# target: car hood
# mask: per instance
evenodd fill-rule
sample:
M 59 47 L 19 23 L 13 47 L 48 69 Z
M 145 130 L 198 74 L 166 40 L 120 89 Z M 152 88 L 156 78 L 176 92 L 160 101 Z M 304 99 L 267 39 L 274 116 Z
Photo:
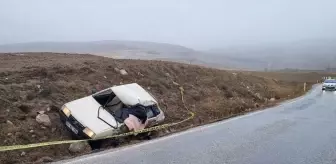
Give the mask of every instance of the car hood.
M 100 105 L 92 96 L 88 96 L 83 98 L 70 102 L 64 105 L 71 111 L 71 115 L 84 126 L 89 128 L 90 129 L 96 134 L 102 133 L 104 131 L 112 127 L 107 124 L 103 121 L 98 118 L 98 109 Z M 100 109 L 100 118 L 101 118 L 113 126 L 117 127 L 117 123 L 114 117 L 104 109 Z
M 336 86 L 336 83 L 323 83 L 323 86 Z

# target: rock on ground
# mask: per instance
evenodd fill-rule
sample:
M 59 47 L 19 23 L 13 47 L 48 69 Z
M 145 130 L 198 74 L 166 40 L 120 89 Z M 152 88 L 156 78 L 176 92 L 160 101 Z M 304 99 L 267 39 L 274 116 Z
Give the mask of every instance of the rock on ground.
M 51 126 L 51 122 L 49 116 L 45 114 L 39 114 L 36 116 L 36 120 L 39 124 L 43 124 L 45 126 Z
M 52 131 L 53 134 L 56 130 L 56 128 L 52 128 L 51 132 Z
M 25 156 L 26 154 L 27 153 L 23 152 L 19 155 L 21 156 Z
M 50 157 L 47 156 L 43 157 L 36 161 L 35 163 L 40 163 L 53 162 L 53 159 Z
M 261 93 L 255 93 L 255 95 L 258 99 L 263 100 L 263 97 L 259 94 Z
M 179 86 L 179 84 L 177 82 L 173 81 L 173 84 L 177 86 Z
M 5 121 L 7 122 L 7 124 L 14 126 L 13 122 L 12 122 L 9 120 Z
M 121 75 L 128 75 L 127 71 L 125 69 L 121 69 L 120 72 Z
M 86 142 L 76 142 L 78 143 L 73 143 L 69 146 L 68 150 L 73 153 L 77 153 L 82 152 L 85 150 L 86 150 L 86 148 L 90 147 L 88 143 Z

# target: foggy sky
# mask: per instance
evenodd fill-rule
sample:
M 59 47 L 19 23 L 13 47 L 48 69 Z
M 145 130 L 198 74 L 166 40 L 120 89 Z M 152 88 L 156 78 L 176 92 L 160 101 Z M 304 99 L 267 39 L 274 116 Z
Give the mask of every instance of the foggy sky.
M 135 40 L 161 42 L 178 44 L 195 48 L 211 48 L 231 45 L 291 41 L 307 39 L 336 37 L 336 0 L 330 0 L 0 0 L 0 44 L 37 41 L 83 41 L 106 40 Z

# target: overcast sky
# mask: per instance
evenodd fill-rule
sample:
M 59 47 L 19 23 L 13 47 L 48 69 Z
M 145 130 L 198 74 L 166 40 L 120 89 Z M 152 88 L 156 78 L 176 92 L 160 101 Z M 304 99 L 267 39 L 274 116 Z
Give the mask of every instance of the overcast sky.
M 0 0 L 0 44 L 20 42 L 43 41 L 82 41 L 105 40 L 137 40 L 172 43 L 195 48 L 210 48 L 240 44 L 247 44 L 290 41 L 315 38 L 336 37 L 336 0 Z

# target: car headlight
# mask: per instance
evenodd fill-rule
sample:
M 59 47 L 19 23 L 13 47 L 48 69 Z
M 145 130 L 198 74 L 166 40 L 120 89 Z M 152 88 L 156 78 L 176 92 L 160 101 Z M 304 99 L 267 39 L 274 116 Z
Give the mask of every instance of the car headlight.
M 71 111 L 66 107 L 64 106 L 62 110 L 64 114 L 68 117 L 71 115 Z
M 91 138 L 94 138 L 95 137 L 95 133 L 90 129 L 86 127 L 83 131 L 85 134 Z

